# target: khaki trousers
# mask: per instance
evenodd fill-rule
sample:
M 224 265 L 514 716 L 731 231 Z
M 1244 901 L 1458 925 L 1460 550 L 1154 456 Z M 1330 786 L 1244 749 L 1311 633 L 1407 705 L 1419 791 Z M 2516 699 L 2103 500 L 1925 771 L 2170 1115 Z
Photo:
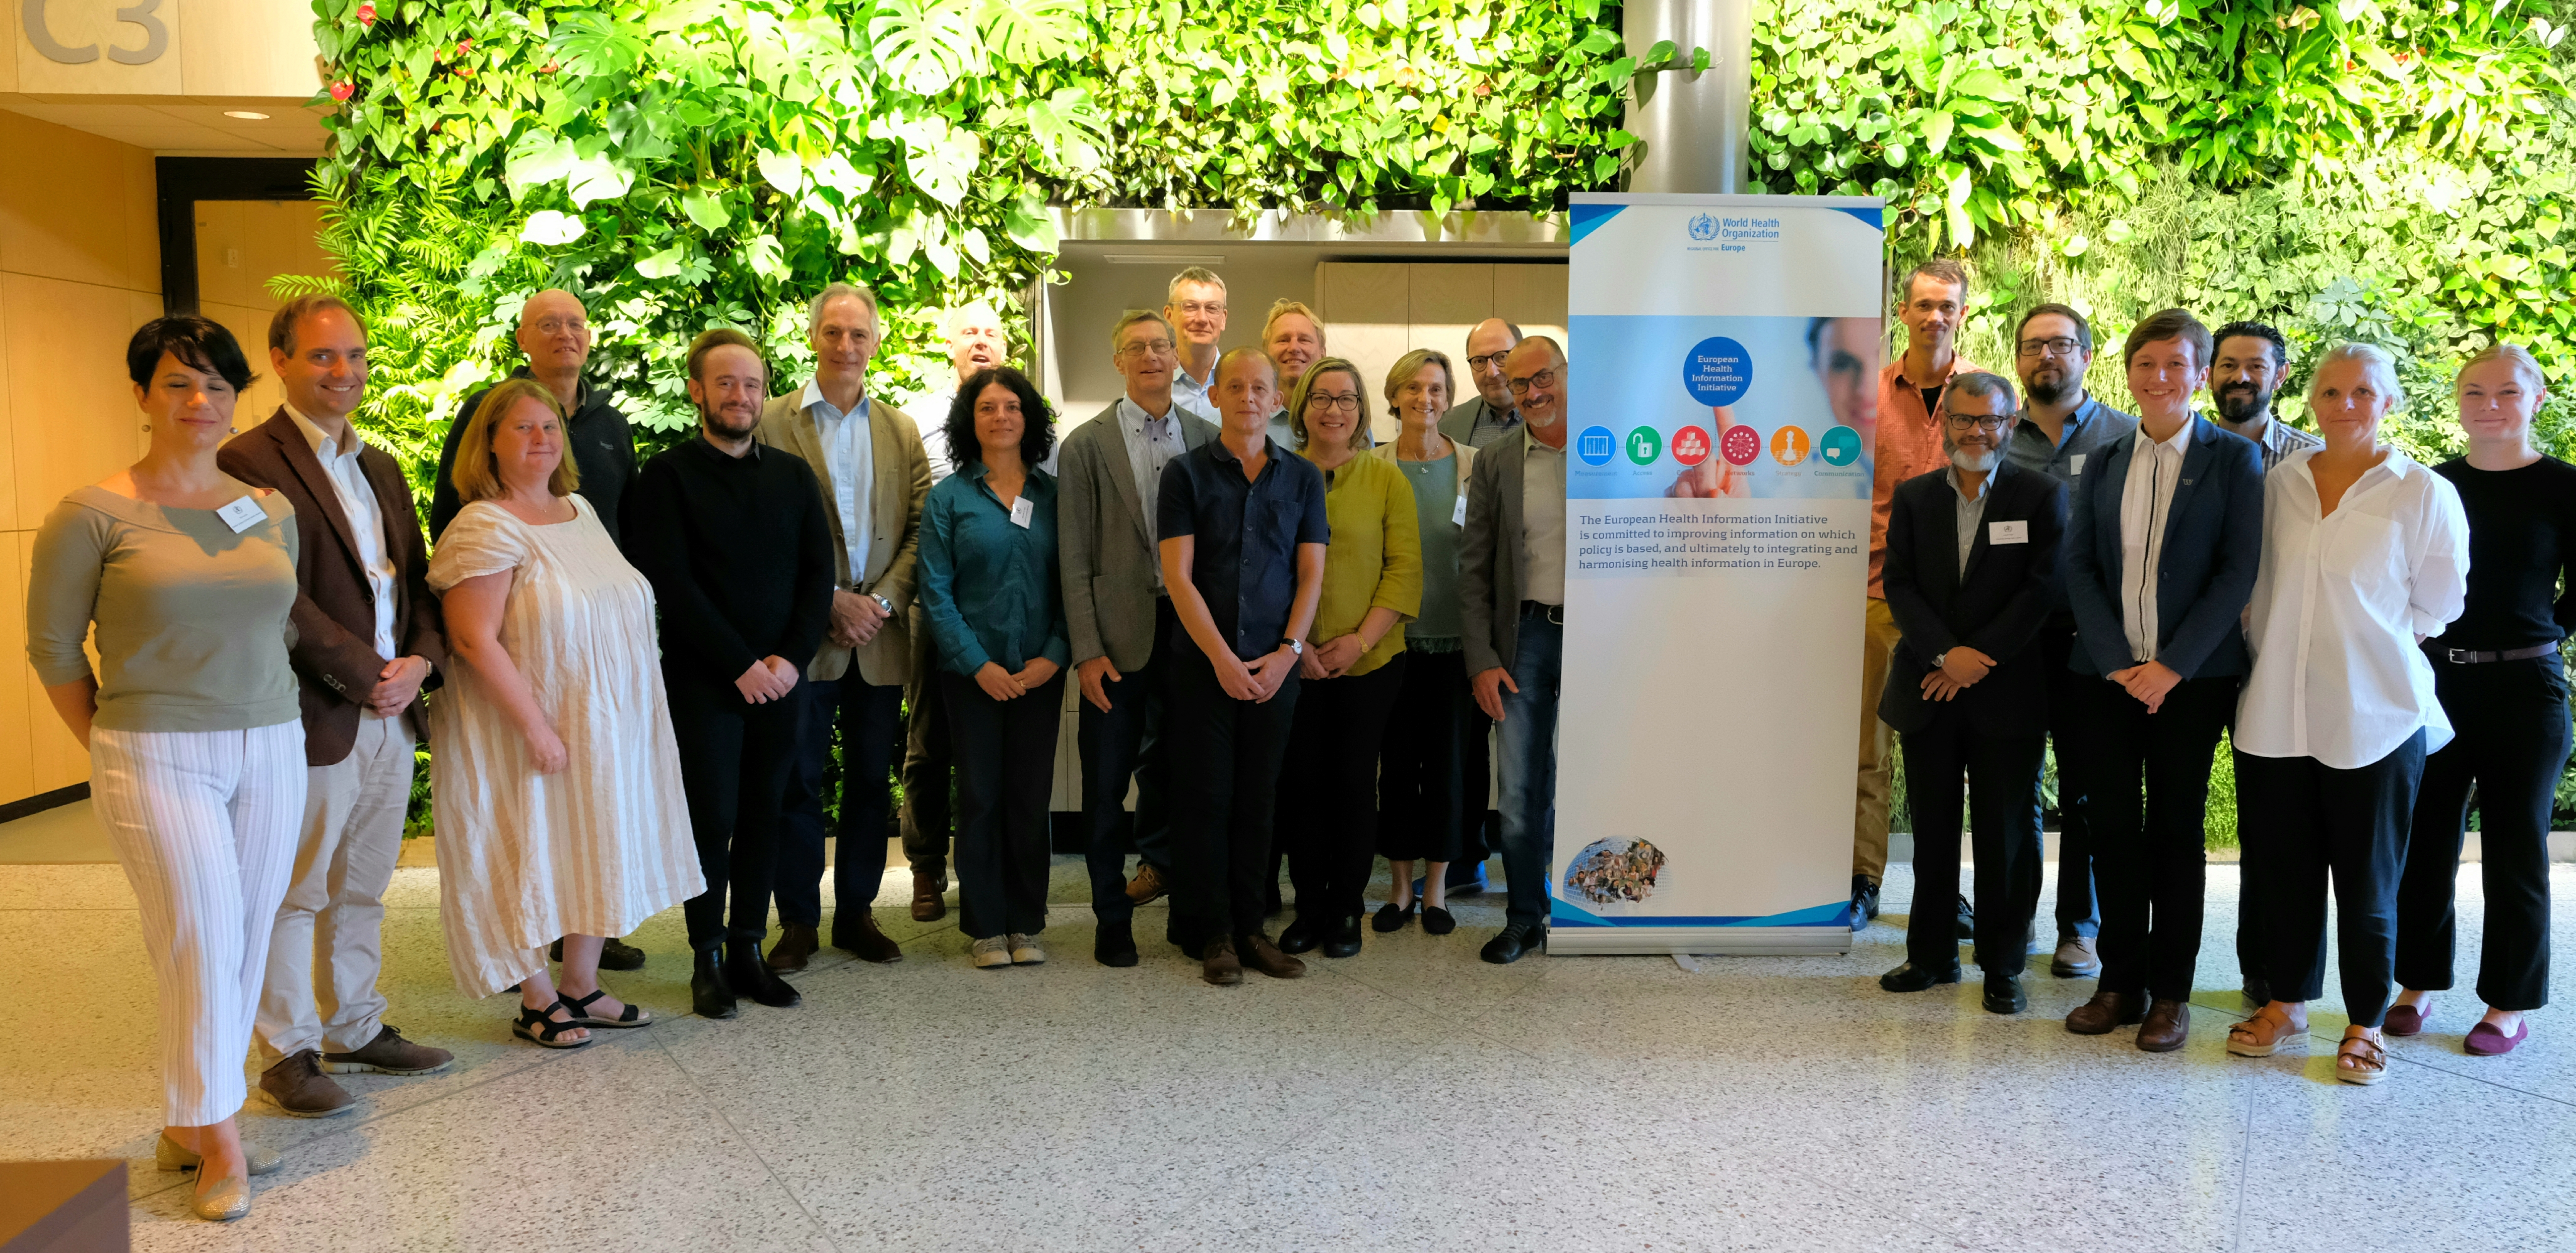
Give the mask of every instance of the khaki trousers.
M 1877 715 L 1900 633 L 1885 599 L 1873 597 L 1866 600 L 1865 629 L 1853 854 L 1853 872 L 1877 883 L 1882 877 L 1888 859 L 1895 734 Z
M 263 1054 L 271 1060 L 305 1050 L 353 1052 L 374 1041 L 387 1003 L 377 988 L 382 948 L 383 896 L 397 862 L 414 769 L 414 740 L 403 719 L 363 714 L 352 752 L 338 764 L 307 768 L 308 785 L 299 840 L 287 893 L 276 914 L 256 1023 Z

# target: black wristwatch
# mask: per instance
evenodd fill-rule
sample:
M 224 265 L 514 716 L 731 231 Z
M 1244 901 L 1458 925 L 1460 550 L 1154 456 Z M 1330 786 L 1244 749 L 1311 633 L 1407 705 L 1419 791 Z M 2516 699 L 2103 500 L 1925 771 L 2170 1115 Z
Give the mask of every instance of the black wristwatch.
M 1293 655 L 1302 657 L 1303 645 L 1301 640 L 1292 637 L 1283 639 L 1281 643 L 1291 651 Z

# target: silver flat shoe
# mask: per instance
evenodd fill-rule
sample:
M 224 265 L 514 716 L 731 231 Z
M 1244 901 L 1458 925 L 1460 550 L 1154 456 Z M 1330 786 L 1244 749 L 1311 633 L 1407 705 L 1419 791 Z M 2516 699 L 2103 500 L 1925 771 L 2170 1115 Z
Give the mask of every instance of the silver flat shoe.
M 230 1222 L 247 1216 L 251 1207 L 251 1188 L 247 1177 L 233 1176 L 219 1181 L 210 1189 L 192 1195 L 189 1205 L 192 1212 L 198 1217 L 209 1221 Z
M 202 1159 L 200 1155 L 177 1144 L 165 1131 L 159 1138 L 156 1148 L 156 1160 L 160 1169 L 167 1171 L 194 1171 L 200 1166 Z M 255 1176 L 271 1174 L 282 1165 L 282 1153 L 277 1149 L 245 1138 L 242 1143 L 249 1174 Z

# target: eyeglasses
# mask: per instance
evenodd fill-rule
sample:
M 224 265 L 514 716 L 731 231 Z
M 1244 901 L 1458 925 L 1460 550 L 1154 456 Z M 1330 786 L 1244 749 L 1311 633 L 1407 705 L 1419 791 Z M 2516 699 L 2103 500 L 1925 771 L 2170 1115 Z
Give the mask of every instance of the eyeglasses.
M 1553 385 L 1558 375 L 1558 370 L 1554 368 L 1545 369 L 1523 378 L 1507 380 L 1507 386 L 1513 394 L 1522 394 L 1534 389 L 1543 389 Z
M 1981 429 L 1989 433 L 2000 433 L 2015 421 L 2014 415 L 1945 415 L 1950 429 L 1956 432 L 1963 432 L 1973 429 Z
M 1168 339 L 1154 339 L 1142 341 L 1131 341 L 1120 348 L 1120 353 L 1127 355 L 1165 355 L 1173 352 L 1174 348 L 1173 342 Z
M 2019 355 L 2026 358 L 2047 356 L 2066 358 L 2076 355 L 2083 347 L 2076 338 L 2060 336 L 2046 339 L 2027 339 L 2019 341 Z
M 1308 396 L 1305 406 L 1310 410 L 1337 411 L 1347 413 L 1358 413 L 1362 399 L 1356 393 L 1338 394 L 1315 393 Z
M 1227 311 L 1227 305 L 1220 301 L 1183 301 L 1173 307 L 1184 315 L 1224 315 Z
M 1502 362 L 1509 354 L 1509 349 L 1480 356 L 1469 356 L 1465 360 L 1473 373 L 1482 373 L 1488 370 L 1499 370 Z
M 568 331 L 574 333 L 586 333 L 590 328 L 586 320 L 581 318 L 549 317 L 540 320 L 534 324 L 534 328 L 544 335 L 553 335 Z

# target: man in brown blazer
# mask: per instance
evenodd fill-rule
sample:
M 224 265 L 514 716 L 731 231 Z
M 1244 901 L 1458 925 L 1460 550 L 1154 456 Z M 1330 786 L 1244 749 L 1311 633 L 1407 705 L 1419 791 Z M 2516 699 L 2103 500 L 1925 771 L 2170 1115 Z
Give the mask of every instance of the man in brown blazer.
M 276 920 L 255 1024 L 264 1055 L 273 1060 L 259 1086 L 284 1113 L 301 1117 L 335 1116 L 353 1107 L 330 1073 L 424 1074 L 448 1066 L 450 1053 L 411 1042 L 381 1019 L 387 1004 L 380 992 L 382 898 L 397 860 L 422 722 L 418 694 L 436 681 L 447 654 L 439 603 L 426 586 L 427 550 L 408 486 L 393 457 L 362 442 L 349 419 L 365 394 L 366 334 L 354 312 L 334 296 L 301 297 L 277 311 L 269 330 L 270 359 L 287 401 L 269 420 L 226 444 L 217 456 L 222 470 L 245 482 L 282 492 L 297 511 L 300 548 L 291 660 L 299 680 L 308 769 L 308 795 L 292 879 Z
M 831 283 L 809 308 L 809 332 L 817 363 L 813 381 L 768 403 L 755 437 L 761 444 L 794 454 L 810 466 L 821 490 L 834 553 L 835 583 L 827 638 L 807 671 L 796 749 L 784 810 L 774 889 L 783 933 L 766 960 L 777 971 L 800 971 L 817 948 L 824 849 L 823 787 L 834 725 L 841 727 L 841 802 L 832 835 L 842 837 L 834 878 L 838 903 L 831 943 L 873 963 L 900 960 L 900 947 L 877 926 L 869 907 L 879 888 L 892 808 L 890 777 L 902 739 L 902 698 L 911 655 L 907 614 L 913 600 L 919 519 L 932 474 L 916 422 L 900 410 L 866 394 L 866 369 L 878 345 L 880 324 L 874 294 L 853 284 Z

